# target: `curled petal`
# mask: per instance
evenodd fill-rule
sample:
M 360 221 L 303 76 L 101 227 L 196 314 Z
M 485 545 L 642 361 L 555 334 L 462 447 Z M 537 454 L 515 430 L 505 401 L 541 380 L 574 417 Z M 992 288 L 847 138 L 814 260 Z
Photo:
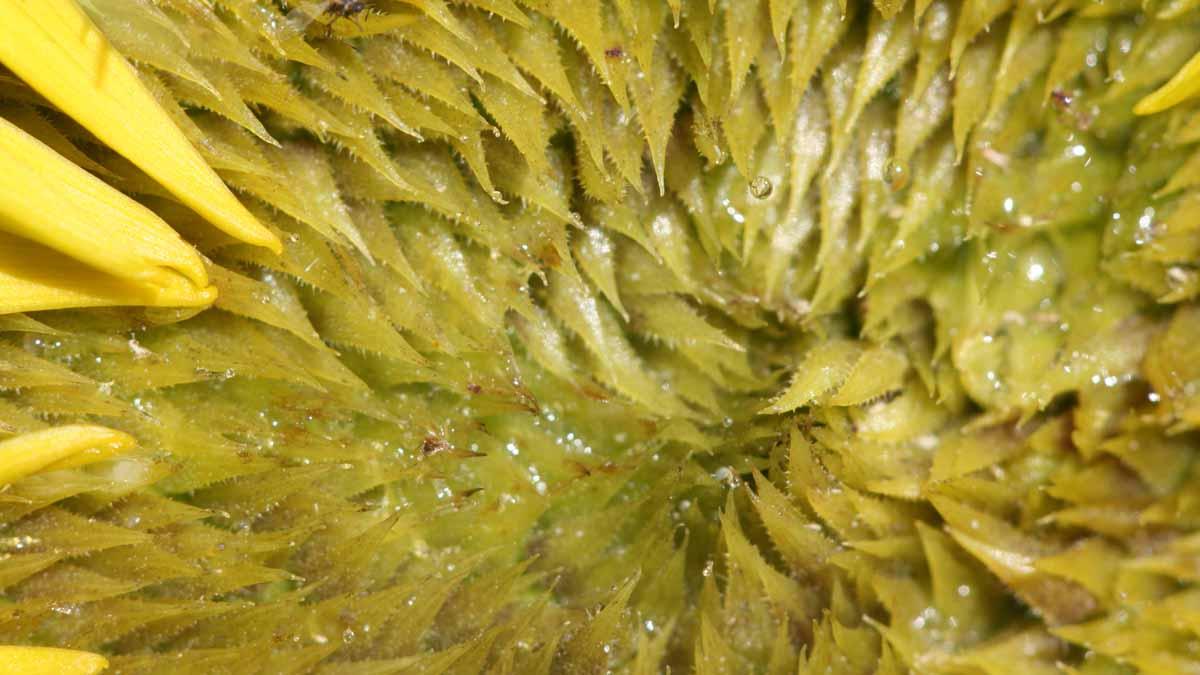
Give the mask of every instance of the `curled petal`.
M 104 427 L 91 425 L 67 425 L 23 434 L 0 442 L 0 484 L 11 483 L 41 471 L 58 470 L 77 467 L 103 460 L 126 452 L 136 445 L 135 439 L 123 432 Z M 9 663 L 8 659 L 0 657 L 0 664 Z M 0 666 L 0 675 L 5 671 Z
M 1146 115 L 1160 112 L 1200 93 L 1200 53 L 1197 53 L 1164 85 L 1138 102 L 1134 108 L 1134 112 L 1139 115 Z

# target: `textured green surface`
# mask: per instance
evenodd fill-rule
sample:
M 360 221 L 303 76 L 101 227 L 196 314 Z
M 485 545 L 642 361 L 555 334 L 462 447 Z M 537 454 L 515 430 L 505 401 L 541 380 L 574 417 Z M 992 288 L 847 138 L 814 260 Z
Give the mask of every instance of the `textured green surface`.
M 0 317 L 0 436 L 81 419 L 125 430 L 140 439 L 140 456 L 23 479 L 0 494 L 0 641 L 102 651 L 120 672 L 405 672 L 862 673 L 1160 673 L 1200 671 L 1200 445 L 1200 188 L 1200 104 L 1135 119 L 1131 107 L 1180 68 L 1200 44 L 1197 2 L 876 2 L 718 0 L 382 1 L 352 20 L 321 16 L 303 32 L 266 0 L 87 0 L 84 4 L 230 186 L 285 242 L 282 257 L 224 238 L 12 78 L 0 74 L 3 111 L 29 105 L 104 170 L 100 175 L 154 209 L 206 255 L 221 298 L 205 313 L 89 309 Z

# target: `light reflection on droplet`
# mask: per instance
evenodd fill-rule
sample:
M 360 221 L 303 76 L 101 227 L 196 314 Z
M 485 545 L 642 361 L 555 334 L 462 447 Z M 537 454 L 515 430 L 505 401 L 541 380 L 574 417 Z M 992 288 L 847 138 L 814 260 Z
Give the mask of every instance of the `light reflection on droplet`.
M 757 176 L 750 184 L 749 188 L 751 195 L 758 199 L 764 199 L 770 196 L 773 190 L 773 184 L 766 176 Z

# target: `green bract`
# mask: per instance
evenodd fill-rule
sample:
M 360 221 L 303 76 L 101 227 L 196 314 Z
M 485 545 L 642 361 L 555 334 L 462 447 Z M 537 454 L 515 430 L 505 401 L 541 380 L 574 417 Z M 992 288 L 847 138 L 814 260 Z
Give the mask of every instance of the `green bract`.
M 310 2 L 293 11 L 272 0 L 83 0 L 79 2 L 250 214 L 284 244 L 281 255 L 221 231 L 10 73 L 0 70 L 0 115 L 152 211 L 200 252 L 218 296 L 212 309 L 72 309 L 0 316 L 0 440 L 64 424 L 102 425 L 137 439 L 134 453 L 24 477 L 0 492 L 0 643 L 98 651 L 117 673 L 682 673 L 1168 673 L 1200 670 L 1200 101 L 1194 101 L 1200 3 L 1188 0 L 876 0 L 377 0 L 349 17 Z

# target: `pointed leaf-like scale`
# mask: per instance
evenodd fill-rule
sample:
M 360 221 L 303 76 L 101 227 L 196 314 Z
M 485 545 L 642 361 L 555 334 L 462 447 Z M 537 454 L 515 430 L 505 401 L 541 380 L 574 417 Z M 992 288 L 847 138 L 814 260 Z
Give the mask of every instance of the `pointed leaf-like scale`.
M 1014 3 L 1014 0 L 965 0 L 959 12 L 950 49 L 950 65 L 952 74 L 956 72 L 960 58 L 965 49 L 977 36 L 980 32 L 986 29 L 991 22 L 1009 10 Z
M 908 363 L 902 354 L 895 350 L 884 347 L 877 347 L 864 352 L 847 376 L 846 380 L 838 387 L 829 400 L 830 405 L 854 405 L 865 402 L 900 388 L 903 382 L 903 376 L 908 368 Z
M 253 279 L 215 265 L 209 268 L 213 281 L 219 292 L 216 307 L 286 330 L 315 347 L 323 347 L 320 337 L 312 327 L 293 290 L 284 282 L 277 281 L 269 274 L 262 280 Z
M 775 548 L 794 568 L 813 573 L 818 573 L 837 547 L 820 530 L 812 527 L 812 523 L 782 492 L 756 471 L 754 475 L 757 492 L 752 495 L 752 502 L 770 536 Z
M 471 36 L 467 46 L 476 66 L 480 72 L 490 74 L 525 95 L 533 98 L 544 105 L 545 101 L 508 57 L 503 47 L 500 35 L 496 31 L 491 22 L 483 20 L 478 13 L 467 13 L 463 15 Z M 480 86 L 486 86 L 482 81 Z
M 411 127 L 399 118 L 374 80 L 358 52 L 342 41 L 328 41 L 320 46 L 322 54 L 337 69 L 333 73 L 311 67 L 306 73 L 307 78 L 315 85 L 357 109 L 364 109 L 384 120 L 401 132 L 415 134 Z
M 1025 601 L 1046 615 L 1048 621 L 1055 623 L 1075 623 L 1093 613 L 1097 605 L 1096 599 L 1081 585 L 1040 571 L 1035 565 L 1037 560 L 1051 553 L 1045 545 L 996 518 L 950 499 L 934 496 L 930 500 L 948 522 L 948 532 L 960 546 L 981 562 Z
M 607 651 L 604 647 L 615 638 L 620 630 L 622 616 L 626 610 L 626 606 L 641 576 L 639 569 L 631 578 L 625 581 L 599 612 L 577 633 L 563 646 L 564 651 L 575 663 L 588 664 L 592 667 L 599 666 L 607 662 Z
M 839 10 L 833 1 L 816 3 L 802 2 L 797 5 L 793 19 L 794 25 L 789 52 L 789 60 L 792 64 L 791 73 L 793 95 L 798 98 L 806 92 L 813 77 L 817 72 L 826 56 L 846 33 L 854 18 L 846 13 L 845 8 Z M 857 10 L 858 4 L 851 5 L 851 10 Z
M 812 184 L 829 149 L 830 136 L 828 114 L 820 90 L 813 87 L 803 99 L 795 114 L 788 157 L 790 174 L 786 180 L 788 195 L 783 217 L 771 235 L 767 282 L 768 294 L 773 296 L 787 263 L 814 229 Z
M 543 115 L 539 111 L 532 114 L 528 112 L 534 99 L 498 80 L 487 77 L 479 97 L 483 105 L 493 117 L 503 133 L 517 147 L 533 175 L 541 175 L 549 170 L 546 153 L 550 138 L 550 130 Z
M 465 40 L 469 39 L 468 33 L 447 6 L 444 0 L 403 0 L 404 4 L 415 6 L 457 38 Z
M 609 236 L 600 227 L 589 227 L 582 236 L 577 238 L 574 248 L 574 255 L 579 266 L 592 282 L 600 290 L 627 322 L 629 315 L 622 302 L 618 291 L 615 273 L 615 246 Z
M 601 79 L 607 84 L 620 105 L 626 109 L 628 105 L 623 86 L 619 86 L 614 78 L 613 66 L 605 52 L 613 46 L 609 41 L 605 17 L 605 4 L 595 0 L 542 0 L 534 4 L 541 10 L 558 23 L 582 48 Z
M 991 100 L 984 122 L 988 122 L 996 118 L 1006 103 L 1012 98 L 1022 85 L 1029 81 L 1044 69 L 1048 68 L 1054 53 L 1053 38 L 1051 31 L 1044 30 L 1034 30 L 1026 37 L 1011 55 L 1009 51 L 1015 36 L 1011 30 L 998 66 L 999 74 L 992 92 Z
M 730 559 L 743 573 L 756 578 L 762 588 L 766 599 L 792 616 L 801 620 L 809 618 L 816 613 L 815 598 L 811 589 L 805 589 L 794 579 L 782 573 L 767 562 L 757 547 L 748 540 L 740 525 L 731 492 L 721 516 L 721 530 Z
M 107 179 L 114 176 L 100 164 L 87 155 L 69 138 L 48 120 L 35 107 L 17 104 L 0 105 L 0 117 L 6 120 L 40 141 L 66 159 L 96 176 Z
M 898 72 L 916 55 L 916 38 L 914 30 L 907 14 L 884 19 L 880 15 L 872 14 L 868 37 L 862 51 L 862 61 L 859 71 L 854 79 L 854 93 L 849 109 L 842 123 L 847 128 L 854 125 L 862 111 L 870 101 L 887 83 Z
M 634 101 L 645 137 L 649 147 L 650 158 L 658 180 L 660 196 L 665 191 L 665 170 L 667 149 L 680 99 L 684 90 L 684 81 L 666 54 L 659 52 L 649 73 L 639 71 L 634 77 L 631 86 Z
M 466 0 L 466 3 L 493 14 L 524 28 L 529 26 L 531 21 L 528 15 L 512 0 Z
M 766 9 L 761 2 L 727 3 L 723 17 L 726 34 L 724 37 L 731 77 L 730 98 L 736 99 L 763 44 L 769 40 L 769 25 Z
M 786 36 L 793 13 L 798 3 L 793 0 L 769 0 L 769 11 L 771 26 L 771 32 L 780 55 L 786 54 L 787 50 Z
M 1081 17 L 1072 17 L 1059 35 L 1054 58 L 1045 83 L 1045 97 L 1048 98 L 1055 89 L 1068 83 L 1074 76 L 1087 67 L 1087 53 L 1092 49 L 1092 45 L 1106 41 L 1109 28 L 1106 23 L 1098 20 Z
M 692 306 L 677 295 L 639 295 L 629 300 L 633 329 L 653 335 L 670 345 L 684 346 L 694 344 L 712 345 L 735 351 L 745 351 L 740 345 L 701 317 Z
M 598 378 L 632 400 L 662 411 L 679 411 L 682 405 L 668 392 L 662 391 L 645 369 L 640 358 L 627 340 L 612 310 L 598 301 L 589 289 L 580 280 L 556 273 L 550 277 L 549 311 L 581 338 L 595 358 L 602 364 Z
M 894 166 L 898 172 L 903 173 L 916 150 L 951 114 L 952 85 L 949 79 L 949 71 L 943 67 L 919 96 L 907 96 L 897 112 L 897 123 Z
M 556 96 L 568 107 L 577 113 L 582 109 L 572 90 L 562 63 L 559 40 L 553 23 L 538 15 L 531 19 L 531 25 L 524 27 L 502 26 L 498 28 L 498 32 L 515 64 L 523 70 L 531 74 L 543 87 Z
M 759 140 L 769 127 L 767 112 L 757 85 L 751 83 L 742 88 L 737 100 L 732 103 L 723 123 L 723 130 L 734 163 L 744 180 L 748 183 L 758 176 L 753 169 L 757 164 L 757 148 Z
M 219 95 L 215 95 L 182 78 L 166 78 L 166 85 L 180 102 L 213 111 L 238 124 L 265 142 L 278 146 L 278 143 L 263 126 L 261 122 L 245 104 L 241 98 L 233 81 L 221 70 L 210 65 L 206 68 L 202 66 Z
M 198 68 L 187 59 L 188 44 L 178 30 L 161 31 L 161 27 L 165 25 L 174 28 L 173 22 L 149 3 L 134 0 L 127 2 L 112 2 L 108 0 L 87 3 L 83 7 L 120 52 L 130 59 L 184 79 L 218 97 L 218 92 Z M 147 39 L 147 35 L 157 34 L 157 39 Z
M 953 105 L 953 128 L 958 161 L 962 159 L 971 131 L 982 119 L 986 111 L 990 94 L 988 84 L 995 76 L 996 62 L 999 55 L 1000 41 L 989 34 L 978 39 L 963 52 L 956 75 Z
M 433 55 L 397 40 L 380 38 L 371 41 L 364 46 L 362 53 L 363 60 L 370 64 L 371 72 L 376 78 L 394 81 L 425 97 L 434 98 L 464 114 L 471 115 L 475 112 L 467 91 L 468 76 L 458 69 Z
M 787 388 L 763 413 L 777 413 L 786 412 L 807 404 L 832 389 L 841 385 L 849 375 L 862 353 L 862 346 L 849 340 L 836 340 L 819 345 L 809 352 L 799 366 Z

